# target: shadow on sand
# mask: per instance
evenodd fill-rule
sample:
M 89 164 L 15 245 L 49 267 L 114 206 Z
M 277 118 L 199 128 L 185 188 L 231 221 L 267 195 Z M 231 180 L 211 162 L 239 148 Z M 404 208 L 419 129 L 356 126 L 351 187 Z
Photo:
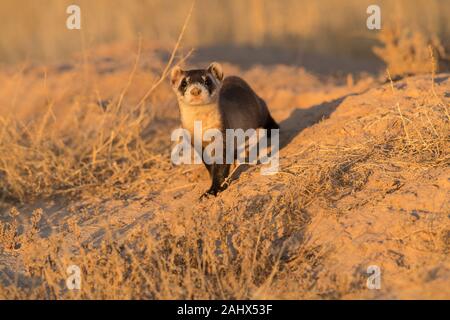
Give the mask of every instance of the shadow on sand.
M 370 51 L 365 58 L 359 57 L 338 56 L 335 54 L 321 54 L 317 52 L 311 53 L 304 52 L 301 50 L 289 50 L 275 46 L 257 46 L 257 47 L 241 45 L 217 45 L 197 48 L 194 54 L 190 59 L 190 63 L 199 66 L 204 65 L 212 61 L 218 61 L 231 63 L 245 70 L 257 65 L 272 66 L 283 65 L 303 67 L 310 72 L 327 76 L 334 74 L 341 74 L 367 72 L 373 74 L 377 74 L 383 67 L 383 62 Z
M 352 93 L 333 100 L 328 102 L 325 102 L 305 109 L 297 108 L 292 111 L 289 117 L 279 123 L 280 127 L 280 151 L 288 145 L 297 136 L 305 129 L 315 124 L 324 119 L 327 119 L 348 96 L 355 95 Z M 235 170 L 230 178 L 230 182 L 237 180 L 241 174 L 248 170 L 251 166 L 246 164 L 242 164 Z
M 297 108 L 293 110 L 288 118 L 280 122 L 280 150 L 287 146 L 293 139 L 305 129 L 315 124 L 324 119 L 327 119 L 337 108 L 341 104 L 345 98 L 354 94 L 349 94 L 331 101 L 319 104 L 306 109 Z

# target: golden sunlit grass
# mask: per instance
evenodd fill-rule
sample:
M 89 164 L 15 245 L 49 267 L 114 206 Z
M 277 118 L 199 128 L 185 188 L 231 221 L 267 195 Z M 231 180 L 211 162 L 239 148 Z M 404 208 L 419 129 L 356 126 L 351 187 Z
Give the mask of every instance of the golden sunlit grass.
M 275 230 L 266 227 L 271 224 L 272 214 L 281 206 L 274 204 L 275 198 L 263 215 L 250 219 L 245 217 L 247 213 L 243 212 L 220 220 L 217 208 L 196 213 L 188 213 L 160 221 L 156 227 L 154 223 L 147 223 L 138 228 L 123 241 L 116 241 L 108 232 L 99 244 L 82 242 L 79 230 L 75 224 L 68 223 L 67 229 L 60 232 L 43 246 L 41 242 L 30 240 L 29 235 L 33 231 L 27 231 L 17 240 L 22 246 L 25 272 L 30 278 L 26 281 L 35 281 L 34 285 L 27 285 L 25 289 L 20 288 L 21 283 L 15 283 L 13 279 L 4 279 L 9 285 L 2 288 L 0 294 L 1 298 L 40 298 L 53 299 L 57 298 L 122 299 L 172 299 L 187 298 L 192 299 L 265 297 L 269 289 L 272 279 L 279 270 L 279 253 L 273 251 L 272 244 L 275 239 Z M 69 292 L 61 279 L 67 279 L 66 267 L 73 264 L 82 267 L 83 281 L 81 290 Z M 234 230 L 238 233 L 233 240 L 233 252 L 231 252 L 227 232 Z M 62 249 L 61 244 L 70 242 L 70 249 Z M 173 231 L 175 227 L 184 230 L 181 235 Z M 291 212 L 287 211 L 281 215 L 285 217 Z
M 0 112 L 0 199 L 4 207 L 10 208 L 0 223 L 0 254 L 14 259 L 14 272 L 7 268 L 0 274 L 0 299 L 183 299 L 336 298 L 362 287 L 365 279 L 359 279 L 349 287 L 333 280 L 326 290 L 318 293 L 319 275 L 330 248 L 312 238 L 311 206 L 320 203 L 327 209 L 325 217 L 342 215 L 356 207 L 377 203 L 412 179 L 419 179 L 434 169 L 445 170 L 450 163 L 449 116 L 448 105 L 436 91 L 435 57 L 428 56 L 430 76 L 389 83 L 370 90 L 367 95 L 349 97 L 349 103 L 336 110 L 345 116 L 349 106 L 358 107 L 368 104 L 372 109 L 363 116 L 349 115 L 344 126 L 330 118 L 314 127 L 317 139 L 306 145 L 294 141 L 281 159 L 288 164 L 275 179 L 265 181 L 272 189 L 252 196 L 251 191 L 258 191 L 254 176 L 243 175 L 227 192 L 237 198 L 223 197 L 203 202 L 184 200 L 176 210 L 169 210 L 155 197 L 171 176 L 183 177 L 185 168 L 174 168 L 169 161 L 171 128 L 177 127 L 174 97 L 164 79 L 172 62 L 183 60 L 174 50 L 168 64 L 154 56 L 149 45 L 139 43 L 132 56 L 114 58 L 114 51 L 130 52 L 128 46 L 85 53 L 83 61 L 66 72 L 52 68 L 41 70 L 25 66 L 15 73 L 2 94 Z M 131 201 L 137 195 L 154 204 L 148 218 L 134 221 L 120 231 L 111 223 L 112 213 L 94 205 L 92 210 L 86 212 L 71 206 L 81 200 L 103 199 Z M 42 230 L 46 213 L 41 209 L 15 209 L 21 205 L 56 199 L 66 201 L 70 218 L 50 227 L 51 231 Z M 438 256 L 448 254 L 447 226 L 442 224 L 424 232 L 432 245 L 428 251 Z M 65 282 L 69 265 L 78 265 L 82 272 L 81 290 L 69 291 Z M 96 219 L 101 232 L 95 237 L 87 236 L 80 220 L 86 216 Z M 378 193 L 363 192 L 372 177 L 384 183 Z M 365 197 L 346 204 L 345 199 L 360 193 Z M 427 87 L 414 88 L 414 83 L 429 80 Z M 334 135 L 343 137 L 338 142 L 326 143 Z M 125 59 L 126 68 L 117 67 Z M 411 84 L 406 93 L 401 87 Z M 261 2 L 249 2 L 259 7 Z M 175 197 L 170 202 L 181 201 Z
M 374 47 L 374 52 L 385 62 L 393 76 L 403 76 L 422 73 L 428 73 L 430 69 L 430 47 L 435 58 L 436 70 L 442 72 L 450 69 L 450 56 L 449 51 L 437 36 L 426 36 L 423 32 L 413 31 L 403 27 L 394 27 L 392 26 L 384 29 L 379 35 L 379 39 L 383 47 Z
M 38 196 L 46 196 L 69 192 L 76 192 L 80 187 L 95 186 L 107 187 L 138 180 L 143 170 L 159 157 L 148 147 L 149 141 L 144 142 L 140 136 L 143 126 L 148 119 L 144 119 L 142 114 L 133 116 L 122 112 L 113 115 L 108 112 L 103 112 L 99 106 L 95 109 L 91 106 L 75 104 L 72 109 L 72 115 L 67 117 L 65 124 L 69 130 L 63 133 L 55 134 L 54 121 L 51 117 L 52 107 L 48 105 L 48 112 L 38 117 L 31 123 L 25 125 L 10 119 L 2 119 L 0 150 L 2 157 L 0 161 L 0 170 L 2 178 L 1 192 L 3 198 L 23 201 Z
M 406 106 L 401 103 L 381 107 L 383 113 L 377 112 L 350 124 L 346 130 L 358 136 L 364 126 L 366 134 L 356 140 L 335 145 L 317 142 L 310 146 L 283 174 L 288 181 L 283 194 L 271 199 L 256 200 L 253 205 L 263 205 L 257 215 L 243 209 L 224 214 L 219 201 L 210 207 L 202 203 L 178 213 L 143 222 L 125 237 L 117 238 L 105 220 L 104 235 L 100 241 L 85 241 L 75 220 L 69 220 L 45 240 L 39 240 L 39 222 L 43 211 L 37 210 L 31 216 L 31 221 L 23 223 L 19 232 L 18 212 L 13 208 L 9 221 L 0 225 L 0 238 L 3 251 L 10 254 L 20 253 L 20 261 L 26 278 L 4 276 L 0 298 L 17 298 L 162 299 L 192 298 L 197 299 L 238 299 L 274 297 L 273 287 L 275 279 L 306 274 L 319 266 L 324 252 L 316 244 L 306 241 L 293 252 L 287 252 L 284 245 L 278 245 L 282 220 L 284 237 L 302 232 L 309 221 L 303 210 L 313 201 L 326 201 L 330 207 L 344 197 L 362 190 L 370 176 L 393 166 L 402 172 L 422 172 L 430 168 L 441 168 L 449 165 L 449 122 L 447 106 L 432 93 L 430 81 L 430 91 L 425 94 L 424 102 Z M 141 187 L 149 192 L 171 169 L 141 136 L 145 122 L 143 113 L 130 114 L 113 107 L 108 111 L 78 107 L 66 117 L 71 117 L 70 130 L 62 136 L 51 124 L 47 113 L 25 130 L 17 122 L 4 120 L 1 143 L 1 187 L 6 199 L 20 201 L 63 194 L 72 197 L 79 191 L 95 190 L 96 194 L 130 195 Z M 83 274 L 82 290 L 69 291 L 66 287 L 67 267 L 73 264 L 80 266 Z M 316 281 L 313 277 L 297 280 L 299 288 L 311 288 Z M 399 182 L 384 191 L 389 193 L 403 182 Z M 392 83 L 392 96 L 399 94 Z M 318 297 L 312 292 L 301 297 Z M 235 234 L 230 244 L 229 233 Z M 379 201 L 375 198 L 364 201 Z

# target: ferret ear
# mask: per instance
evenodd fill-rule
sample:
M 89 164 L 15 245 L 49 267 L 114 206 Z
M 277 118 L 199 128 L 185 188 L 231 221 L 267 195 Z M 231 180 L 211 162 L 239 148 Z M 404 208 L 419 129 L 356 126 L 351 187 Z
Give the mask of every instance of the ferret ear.
M 176 66 L 172 68 L 171 73 L 171 83 L 173 87 L 178 83 L 184 72 L 179 66 Z
M 222 81 L 224 77 L 222 66 L 218 63 L 216 62 L 212 62 L 209 66 L 207 70 L 216 78 L 220 81 Z

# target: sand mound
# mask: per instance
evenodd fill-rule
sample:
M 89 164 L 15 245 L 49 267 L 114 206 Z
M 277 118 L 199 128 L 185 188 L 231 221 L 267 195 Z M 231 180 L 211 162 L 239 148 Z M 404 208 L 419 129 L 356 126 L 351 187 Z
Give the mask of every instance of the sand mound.
M 106 111 L 93 103 L 84 109 L 77 86 L 69 86 L 63 78 L 77 77 L 74 71 L 61 71 L 50 76 L 47 86 L 62 93 L 54 101 L 78 106 L 74 113 L 79 120 L 53 123 L 46 143 L 39 142 L 39 151 L 28 151 L 26 159 L 15 157 L 19 165 L 29 165 L 27 173 L 13 170 L 12 159 L 4 160 L 0 172 L 6 182 L 0 184 L 6 199 L 0 227 L 0 261 L 4 268 L 0 275 L 4 283 L 0 297 L 77 298 L 377 298 L 450 298 L 450 214 L 449 124 L 450 74 L 412 77 L 395 83 L 379 84 L 369 76 L 348 84 L 319 78 L 300 68 L 283 66 L 257 67 L 244 71 L 232 66 L 226 66 L 247 79 L 266 100 L 274 116 L 281 124 L 280 174 L 262 177 L 258 166 L 241 169 L 228 189 L 216 198 L 198 201 L 198 197 L 208 186 L 208 177 L 203 166 L 174 166 L 169 163 L 170 131 L 177 126 L 177 113 L 174 99 L 165 83 L 155 94 L 151 104 L 157 107 L 150 127 L 118 126 L 121 113 L 106 102 Z M 103 97 L 113 97 L 114 86 L 129 76 L 119 69 L 95 73 Z M 81 266 L 84 286 L 79 291 L 68 291 L 64 284 L 70 264 Z M 104 150 L 101 144 L 83 148 L 97 138 L 96 127 L 112 122 L 116 134 Z M 23 95 L 24 103 L 36 104 L 36 88 L 42 81 L 30 70 L 23 78 L 29 93 Z M 146 86 L 135 80 L 123 102 L 125 109 L 144 94 Z M 381 289 L 368 289 L 368 266 L 377 266 L 381 272 Z M 0 148 L 11 147 L 6 143 L 28 143 L 25 136 L 15 137 L 10 126 L 1 133 L 6 138 Z M 57 139 L 65 146 L 78 141 L 78 149 L 62 154 Z M 34 205 L 19 205 L 10 213 L 11 202 L 32 198 Z M 144 62 L 144 70 L 136 73 L 136 80 L 149 80 L 145 74 L 152 64 Z M 54 110 L 51 117 L 67 119 L 72 111 Z M 23 186 L 35 185 L 38 191 L 20 192 Z M 20 109 L 24 119 L 33 111 Z M 109 142 L 109 132 L 105 128 L 103 140 Z M 71 127 L 86 129 L 73 134 Z M 114 62 L 101 60 L 102 65 Z M 266 76 L 274 80 L 269 85 Z

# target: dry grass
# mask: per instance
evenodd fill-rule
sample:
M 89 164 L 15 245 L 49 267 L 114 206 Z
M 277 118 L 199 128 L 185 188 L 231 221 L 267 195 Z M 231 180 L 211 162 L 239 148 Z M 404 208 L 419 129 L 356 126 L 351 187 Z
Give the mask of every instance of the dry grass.
M 2 157 L 0 161 L 0 174 L 2 178 L 1 189 L 1 195 L 3 199 L 17 200 L 23 201 L 57 194 L 77 192 L 80 188 L 89 186 L 93 188 L 99 186 L 106 188 L 130 182 L 144 183 L 142 175 L 146 173 L 146 169 L 161 156 L 152 152 L 149 146 L 152 142 L 142 140 L 141 136 L 142 128 L 149 119 L 144 119 L 143 115 L 135 115 L 131 120 L 129 114 L 123 112 L 112 115 L 108 112 L 103 112 L 101 108 L 90 105 L 83 105 L 73 104 L 73 112 L 65 124 L 70 132 L 59 133 L 56 137 L 54 129 L 55 123 L 51 118 L 52 106 L 48 105 L 48 112 L 39 117 L 31 123 L 25 124 L 9 119 L 2 119 L 0 150 Z
M 164 203 L 158 203 L 165 187 L 178 188 L 173 177 L 188 176 L 185 168 L 175 168 L 168 162 L 170 149 L 169 132 L 177 123 L 176 105 L 168 85 L 162 80 L 168 68 L 153 46 L 145 43 L 136 47 L 106 47 L 84 53 L 84 57 L 65 71 L 52 66 L 44 70 L 26 65 L 15 72 L 7 71 L 1 75 L 6 84 L 1 90 L 0 126 L 0 203 L 4 209 L 41 201 L 62 200 L 68 217 L 49 227 L 45 210 L 32 210 L 26 206 L 10 209 L 0 222 L 0 258 L 7 257 L 13 259 L 0 274 L 0 299 L 230 299 L 267 298 L 339 298 L 362 290 L 364 279 L 357 274 L 350 284 L 342 282 L 324 266 L 333 246 L 317 238 L 316 229 L 320 228 L 322 220 L 335 216 L 340 217 L 361 207 L 368 211 L 403 185 L 421 179 L 435 169 L 445 171 L 450 163 L 449 117 L 448 104 L 436 90 L 434 68 L 427 87 L 402 91 L 404 83 L 391 83 L 370 90 L 367 96 L 351 97 L 337 110 L 339 121 L 331 119 L 314 126 L 302 138 L 301 142 L 294 140 L 283 151 L 283 171 L 272 180 L 260 180 L 249 170 L 226 191 L 230 195 L 200 203 L 188 194 L 181 200 L 175 195 Z M 448 254 L 448 226 L 441 224 L 424 232 L 427 241 L 414 241 L 412 227 L 401 241 L 418 246 L 424 243 L 427 252 L 438 258 Z M 128 206 L 138 199 L 152 204 L 136 209 L 143 211 L 149 208 L 149 218 L 137 219 L 121 227 L 115 225 L 113 211 L 103 207 L 101 200 L 111 201 L 119 199 L 128 204 L 120 209 L 126 215 Z M 67 266 L 80 265 L 83 274 L 81 290 L 69 291 L 65 284 Z M 100 233 L 89 234 L 85 221 L 93 221 Z M 382 185 L 374 194 L 367 189 L 374 179 Z M 357 117 L 351 112 L 364 110 L 365 102 L 373 109 Z M 446 206 L 430 213 L 443 216 Z M 326 213 L 317 221 L 318 209 Z M 90 204 L 77 207 L 81 200 Z M 138 53 L 130 58 L 129 50 Z
M 102 223 L 104 234 L 98 242 L 84 239 L 75 217 L 58 226 L 51 236 L 41 239 L 39 227 L 42 211 L 35 211 L 29 218 L 17 219 L 21 215 L 13 208 L 10 219 L 0 225 L 3 254 L 18 255 L 22 276 L 4 273 L 0 298 L 74 299 L 141 298 L 160 299 L 237 299 L 279 297 L 340 297 L 336 292 L 317 294 L 307 289 L 316 286 L 317 279 L 312 276 L 320 267 L 327 250 L 306 237 L 299 245 L 295 240 L 310 223 L 306 212 L 312 203 L 325 202 L 332 213 L 341 199 L 360 192 L 374 173 L 388 172 L 394 166 L 397 172 L 420 174 L 432 168 L 443 168 L 449 165 L 449 120 L 447 106 L 433 94 L 430 81 L 429 91 L 422 102 L 406 105 L 394 82 L 385 86 L 393 105 L 381 105 L 378 111 L 349 122 L 346 131 L 357 140 L 343 140 L 340 144 L 312 143 L 299 154 L 288 154 L 289 165 L 280 177 L 284 192 L 276 196 L 249 197 L 237 206 L 224 206 L 219 200 L 210 205 L 202 203 L 140 223 L 124 236 L 119 236 L 105 219 Z M 48 111 L 26 126 L 17 120 L 3 118 L 0 171 L 3 177 L 0 185 L 4 200 L 28 202 L 34 199 L 62 195 L 70 199 L 95 194 L 102 197 L 129 198 L 137 194 L 154 192 L 170 174 L 180 174 L 162 156 L 151 141 L 164 133 L 155 130 L 149 139 L 141 135 L 150 120 L 141 112 L 131 113 L 111 102 L 104 110 L 97 105 L 78 103 L 65 116 L 65 130 L 56 127 L 51 102 L 46 106 Z M 72 264 L 82 266 L 83 281 L 81 290 L 68 291 L 63 280 L 67 278 L 66 267 Z M 287 294 L 273 289 L 289 279 L 295 279 L 301 293 Z M 382 191 L 382 196 L 394 191 L 404 182 L 400 181 Z M 374 197 L 364 199 L 365 203 L 380 200 Z M 158 148 L 169 149 L 169 144 L 160 144 Z M 244 176 L 239 183 L 250 183 Z
M 125 241 L 115 241 L 109 233 L 97 246 L 81 241 L 81 237 L 76 225 L 71 223 L 44 244 L 29 240 L 27 232 L 19 238 L 23 254 L 24 273 L 30 277 L 26 281 L 35 283 L 26 285 L 26 289 L 20 289 L 21 283 L 10 279 L 4 279 L 9 285 L 2 288 L 0 294 L 2 298 L 24 298 L 53 299 L 72 298 L 95 299 L 210 299 L 218 298 L 230 299 L 267 297 L 270 284 L 275 274 L 279 272 L 279 253 L 273 251 L 274 232 L 268 227 L 275 211 L 281 209 L 272 203 L 262 216 L 249 220 L 245 212 L 232 216 L 221 218 L 219 212 L 205 210 L 195 215 L 191 213 L 162 221 L 156 226 L 152 223 L 148 223 L 134 230 Z M 82 266 L 83 277 L 82 290 L 69 292 L 61 280 L 67 278 L 66 267 L 72 264 Z M 237 233 L 233 240 L 234 252 L 231 252 L 227 235 L 231 230 Z M 70 250 L 63 249 L 61 243 L 71 242 Z M 183 230 L 182 234 L 173 233 L 175 227 Z M 286 216 L 288 212 L 281 214 Z
M 428 36 L 424 33 L 417 30 L 413 32 L 407 28 L 398 26 L 396 27 L 389 27 L 383 30 L 379 35 L 379 39 L 384 47 L 375 47 L 374 51 L 387 65 L 393 76 L 399 77 L 408 75 L 430 73 L 430 52 L 430 47 L 436 59 L 436 68 L 438 72 L 450 71 L 450 59 L 449 48 L 445 46 L 437 36 Z M 450 45 L 447 42 L 446 46 Z

